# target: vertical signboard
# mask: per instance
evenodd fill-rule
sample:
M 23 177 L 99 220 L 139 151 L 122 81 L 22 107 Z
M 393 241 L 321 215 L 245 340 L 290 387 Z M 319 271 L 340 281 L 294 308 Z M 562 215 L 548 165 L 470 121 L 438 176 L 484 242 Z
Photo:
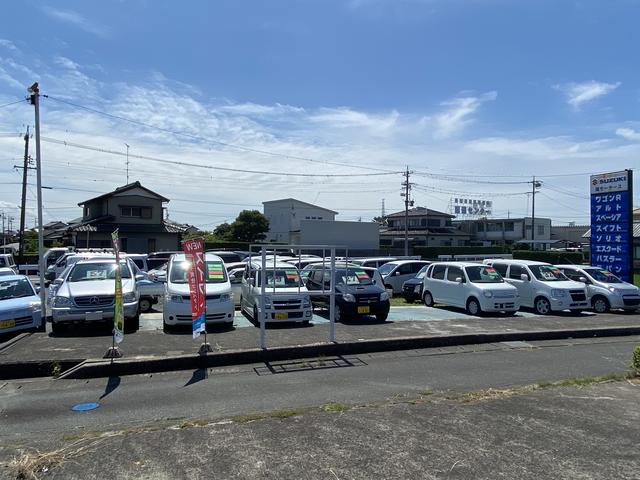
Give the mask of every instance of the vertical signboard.
M 607 269 L 625 281 L 632 282 L 633 270 L 633 236 L 632 201 L 633 197 L 632 186 L 632 169 L 604 174 L 591 176 L 591 265 Z
M 115 281 L 114 315 L 114 328 L 113 332 L 115 343 L 121 343 L 124 338 L 124 311 L 122 289 L 122 284 L 120 262 L 120 244 L 118 236 L 119 232 L 117 228 L 112 234 L 112 241 L 116 260 Z
M 192 265 L 187 272 L 187 276 L 189 285 L 192 314 L 192 330 L 194 339 L 198 337 L 206 328 L 206 289 L 205 278 L 204 245 L 202 239 L 193 239 L 182 242 L 184 252 L 187 259 Z

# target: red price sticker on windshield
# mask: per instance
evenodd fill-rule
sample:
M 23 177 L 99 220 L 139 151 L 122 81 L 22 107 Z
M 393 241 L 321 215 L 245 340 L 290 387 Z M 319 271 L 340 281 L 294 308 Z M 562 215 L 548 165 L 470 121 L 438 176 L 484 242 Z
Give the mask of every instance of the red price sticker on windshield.
M 209 279 L 217 280 L 224 279 L 224 270 L 221 263 L 207 263 L 207 275 Z
M 298 275 L 297 271 L 286 271 L 286 275 L 288 279 L 291 279 L 296 280 L 298 277 Z
M 486 272 L 490 273 L 494 273 L 497 271 L 492 267 L 487 267 L 486 270 Z
M 368 279 L 369 277 L 366 272 L 362 271 L 357 271 L 355 272 L 358 278 L 363 279 Z

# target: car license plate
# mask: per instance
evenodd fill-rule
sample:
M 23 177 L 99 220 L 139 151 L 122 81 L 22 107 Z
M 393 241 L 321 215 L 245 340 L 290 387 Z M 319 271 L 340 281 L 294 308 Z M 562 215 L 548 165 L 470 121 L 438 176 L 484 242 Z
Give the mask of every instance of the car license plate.
M 278 320 L 283 320 L 288 319 L 288 313 L 284 312 L 279 312 L 274 314 L 274 318 Z
M 359 314 L 365 314 L 370 312 L 370 307 L 368 306 L 358 306 L 357 310 Z
M 6 320 L 4 321 L 0 321 L 0 329 L 2 329 L 11 328 L 15 326 L 15 320 Z
M 102 320 L 103 318 L 103 312 L 101 311 L 97 311 L 95 312 L 86 312 L 85 317 L 86 320 L 89 321 Z

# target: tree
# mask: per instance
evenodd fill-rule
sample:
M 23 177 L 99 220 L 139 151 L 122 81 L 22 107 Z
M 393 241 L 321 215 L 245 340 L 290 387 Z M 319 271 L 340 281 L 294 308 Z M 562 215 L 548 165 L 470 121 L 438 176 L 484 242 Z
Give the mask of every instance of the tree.
M 219 225 L 214 229 L 213 234 L 214 237 L 219 240 L 231 240 L 232 232 L 232 226 L 226 222 Z
M 251 242 L 260 240 L 264 240 L 266 232 L 269 232 L 269 221 L 263 214 L 256 210 L 242 210 L 239 214 L 235 221 L 230 226 L 230 239 L 236 241 Z M 218 228 L 222 227 L 222 223 Z

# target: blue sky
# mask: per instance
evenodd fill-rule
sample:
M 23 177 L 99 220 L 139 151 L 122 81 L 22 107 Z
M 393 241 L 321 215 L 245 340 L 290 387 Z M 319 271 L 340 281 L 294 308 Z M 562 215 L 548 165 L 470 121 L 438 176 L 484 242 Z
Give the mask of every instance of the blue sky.
M 259 207 L 263 200 L 292 196 L 340 211 L 339 219 L 369 219 L 378 213 L 382 197 L 390 210 L 401 207 L 399 176 L 349 177 L 361 165 L 396 171 L 406 166 L 437 176 L 416 176 L 415 202 L 445 211 L 450 197 L 468 193 L 495 200 L 496 215 L 524 215 L 529 201 L 523 194 L 526 184 L 488 184 L 480 181 L 527 181 L 506 175 L 539 175 L 546 184 L 537 200 L 537 214 L 553 217 L 557 223 L 588 221 L 587 174 L 640 166 L 640 73 L 636 65 L 640 4 L 637 0 L 591 1 L 424 0 L 262 1 L 173 2 L 140 0 L 92 2 L 12 2 L 3 6 L 3 28 L 0 34 L 0 106 L 20 98 L 35 79 L 52 99 L 43 99 L 43 136 L 122 152 L 126 141 L 132 154 L 208 165 L 280 172 L 328 173 L 344 177 L 292 178 L 185 168 L 132 158 L 132 177 L 172 199 L 169 210 L 173 219 L 209 227 L 234 217 L 240 208 Z M 93 194 L 76 190 L 105 191 L 125 183 L 124 158 L 50 143 L 43 143 L 44 182 L 57 188 L 46 192 L 47 219 L 76 217 L 80 210 L 73 205 Z M 19 195 L 18 176 L 11 168 L 20 158 L 23 142 L 17 137 L 0 136 L 0 170 L 7 183 L 0 190 L 0 208 L 15 209 Z M 21 132 L 32 121 L 32 109 L 21 104 L 0 109 L 0 133 Z M 191 135 L 178 136 L 116 120 L 55 101 L 53 97 Z M 194 205 L 192 198 L 218 203 Z M 237 145 L 244 149 L 221 146 L 214 141 Z M 290 156 L 308 158 L 316 162 L 295 160 Z M 259 154 L 258 149 L 282 156 Z

